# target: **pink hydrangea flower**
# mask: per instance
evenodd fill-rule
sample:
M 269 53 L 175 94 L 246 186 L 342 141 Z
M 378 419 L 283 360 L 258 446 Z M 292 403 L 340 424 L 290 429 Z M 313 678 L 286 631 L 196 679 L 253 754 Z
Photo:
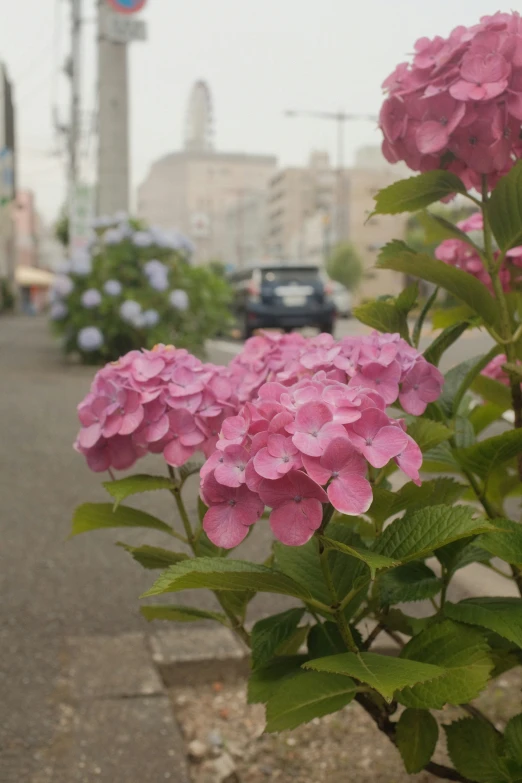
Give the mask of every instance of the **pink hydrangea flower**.
M 302 545 L 307 542 L 321 525 L 323 510 L 323 503 L 328 502 L 328 497 L 322 488 L 308 476 L 304 473 L 299 471 L 292 471 L 284 477 L 273 481 L 263 480 L 259 490 L 259 495 L 264 504 L 269 506 L 273 509 L 270 516 L 270 525 L 274 534 L 282 543 L 292 546 Z
M 202 494 L 206 503 L 210 506 L 203 519 L 203 528 L 209 538 L 215 545 L 229 549 L 238 545 L 247 535 L 250 527 L 260 518 L 264 510 L 264 506 L 258 495 L 252 492 L 243 484 L 238 487 L 228 487 L 217 482 L 211 473 L 206 478 L 202 490 Z
M 376 468 L 381 468 L 393 458 L 403 451 L 407 444 L 406 434 L 392 423 L 384 412 L 376 408 L 367 408 L 357 422 L 353 423 L 349 437 L 351 441 L 370 464 Z
M 413 415 L 422 415 L 426 409 L 428 403 L 433 402 L 438 399 L 442 390 L 444 378 L 437 368 L 427 363 L 417 363 L 408 371 L 401 384 L 401 390 L 399 396 L 399 400 L 405 411 Z
M 303 462 L 309 476 L 319 484 L 323 485 L 330 481 L 326 491 L 330 501 L 337 510 L 347 515 L 356 515 L 366 512 L 370 506 L 373 498 L 371 485 L 366 478 L 367 466 L 365 459 L 358 452 L 347 437 L 340 437 L 332 440 L 323 454 L 320 458 L 303 457 Z
M 255 453 L 253 465 L 257 473 L 264 478 L 271 479 L 276 479 L 292 470 L 298 470 L 302 465 L 302 459 L 297 447 L 293 442 L 291 438 L 280 434 L 273 434 L 267 436 L 267 445 Z

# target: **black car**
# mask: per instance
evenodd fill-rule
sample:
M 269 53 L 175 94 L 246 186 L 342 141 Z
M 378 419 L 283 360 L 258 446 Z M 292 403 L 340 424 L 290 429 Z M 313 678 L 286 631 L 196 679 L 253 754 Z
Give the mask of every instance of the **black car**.
M 317 266 L 277 265 L 251 267 L 231 274 L 229 279 L 234 289 L 234 309 L 245 339 L 252 335 L 256 328 L 283 328 L 286 332 L 299 327 L 310 326 L 316 327 L 323 332 L 332 333 L 336 314 L 335 305 L 331 297 L 321 270 Z

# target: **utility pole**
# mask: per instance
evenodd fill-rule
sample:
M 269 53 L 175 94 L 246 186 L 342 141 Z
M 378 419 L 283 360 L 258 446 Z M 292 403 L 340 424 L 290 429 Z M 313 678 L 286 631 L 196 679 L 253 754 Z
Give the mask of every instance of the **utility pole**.
M 98 184 L 97 201 L 97 211 L 99 215 L 113 215 L 119 211 L 129 211 L 129 144 L 128 69 L 127 42 L 116 40 L 107 33 L 114 18 L 114 12 L 105 0 L 98 0 L 98 128 L 99 136 L 97 180 Z
M 314 111 L 286 110 L 285 115 L 289 117 L 299 117 L 304 116 L 335 121 L 337 126 L 337 176 L 336 199 L 336 225 L 337 243 L 349 236 L 348 201 L 344 178 L 344 147 L 345 123 L 349 121 L 364 120 L 377 121 L 377 117 L 372 115 L 347 113 L 342 111 L 336 112 Z
M 69 150 L 68 173 L 68 204 L 69 226 L 71 228 L 74 209 L 75 192 L 78 179 L 78 156 L 81 130 L 80 125 L 80 110 L 81 72 L 80 68 L 81 54 L 81 0 L 71 0 L 71 53 L 67 71 L 71 81 L 71 96 L 70 123 L 68 131 Z

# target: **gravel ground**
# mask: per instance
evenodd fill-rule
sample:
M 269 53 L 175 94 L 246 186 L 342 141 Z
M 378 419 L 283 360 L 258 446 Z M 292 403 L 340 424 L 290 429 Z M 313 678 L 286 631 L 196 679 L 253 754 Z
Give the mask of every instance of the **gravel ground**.
M 265 783 L 269 781 L 300 783 L 317 783 L 323 779 L 331 783 L 430 783 L 440 779 L 426 772 L 410 776 L 405 773 L 399 754 L 376 728 L 372 721 L 358 704 L 352 703 L 338 713 L 315 720 L 294 730 L 278 734 L 264 734 L 264 707 L 260 705 L 246 705 L 246 681 L 237 681 L 207 685 L 179 687 L 171 691 L 171 697 L 191 758 L 190 772 L 194 783 Z M 475 702 L 502 729 L 507 719 L 520 711 L 521 670 L 517 669 L 502 676 Z M 460 708 L 448 708 L 436 714 L 440 725 L 466 715 Z M 449 764 L 443 739 L 435 750 L 434 761 Z

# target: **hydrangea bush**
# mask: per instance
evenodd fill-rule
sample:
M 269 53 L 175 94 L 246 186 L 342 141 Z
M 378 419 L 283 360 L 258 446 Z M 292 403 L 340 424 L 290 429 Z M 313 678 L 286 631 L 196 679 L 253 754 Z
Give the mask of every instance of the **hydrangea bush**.
M 251 652 L 248 700 L 266 704 L 267 731 L 287 730 L 355 702 L 365 711 L 401 754 L 408 774 L 425 770 L 440 778 L 467 783 L 512 783 L 522 780 L 522 714 L 495 724 L 474 702 L 490 682 L 522 663 L 522 536 L 518 506 L 522 483 L 522 305 L 519 275 L 522 238 L 522 163 L 518 163 L 520 122 L 517 117 L 522 56 L 522 29 L 519 14 L 494 14 L 472 28 L 457 27 L 447 39 L 418 40 L 412 65 L 401 65 L 385 84 L 389 92 L 381 118 L 387 156 L 404 159 L 421 174 L 386 188 L 376 195 L 375 214 L 415 213 L 459 193 L 480 211 L 460 226 L 427 212 L 441 239 L 434 257 L 395 240 L 382 249 L 377 265 L 436 286 L 428 301 L 419 304 L 416 283 L 396 297 L 369 302 L 356 309 L 359 320 L 376 330 L 362 337 L 345 337 L 260 334 L 250 339 L 227 367 L 204 364 L 182 348 L 169 345 L 129 353 L 97 373 L 90 392 L 78 408 L 81 426 L 76 445 L 92 469 L 112 473 L 104 485 L 116 504 L 83 504 L 74 513 L 73 534 L 112 526 L 153 528 L 176 540 L 177 548 L 124 545 L 141 566 L 161 571 L 144 598 L 197 589 L 213 590 L 220 609 L 211 612 L 182 601 L 141 606 L 145 618 L 183 622 L 213 620 L 233 630 Z M 459 599 L 451 581 L 469 564 L 504 576 L 499 594 Z M 489 340 L 487 353 L 467 359 L 443 374 L 438 368 L 446 350 L 467 331 L 480 328 Z M 162 489 L 172 494 L 179 524 L 172 526 L 123 502 L 136 493 Z M 292 607 L 251 623 L 249 606 L 259 591 L 291 598 Z M 127 468 L 148 452 L 162 455 L 163 474 L 115 477 L 112 470 Z M 263 529 L 272 542 L 269 552 L 258 546 L 260 563 L 247 561 L 230 551 Z M 432 314 L 437 336 L 421 351 L 421 334 L 441 291 L 459 305 Z M 186 511 L 186 480 L 199 472 L 200 492 L 197 516 Z M 378 646 L 384 637 L 396 648 L 393 656 Z M 461 715 L 452 721 L 443 710 L 453 704 Z
M 114 360 L 131 349 L 175 340 L 176 344 L 200 353 L 205 339 L 226 328 L 230 321 L 229 311 L 230 291 L 224 280 L 205 267 L 190 266 L 192 247 L 188 239 L 176 233 L 170 234 L 156 229 L 144 230 L 142 226 L 121 216 L 111 219 L 100 219 L 96 221 L 91 248 L 74 254 L 71 260 L 62 264 L 51 292 L 50 316 L 54 329 L 62 338 L 65 352 L 78 352 L 84 362 L 93 363 Z

